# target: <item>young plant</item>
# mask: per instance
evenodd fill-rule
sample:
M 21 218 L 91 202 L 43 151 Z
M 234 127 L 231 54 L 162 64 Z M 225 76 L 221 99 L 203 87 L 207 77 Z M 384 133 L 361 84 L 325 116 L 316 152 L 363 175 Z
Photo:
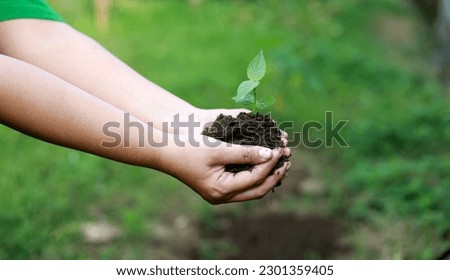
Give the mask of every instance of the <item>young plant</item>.
M 256 57 L 252 59 L 248 66 L 247 70 L 247 74 L 248 80 L 241 82 L 237 90 L 237 95 L 232 98 L 236 103 L 246 105 L 251 105 L 253 114 L 256 114 L 257 109 L 262 110 L 274 104 L 275 102 L 275 97 L 268 95 L 264 96 L 259 99 L 257 98 L 256 89 L 260 83 L 261 79 L 264 77 L 266 70 L 266 63 L 264 58 L 263 51 L 260 51 Z

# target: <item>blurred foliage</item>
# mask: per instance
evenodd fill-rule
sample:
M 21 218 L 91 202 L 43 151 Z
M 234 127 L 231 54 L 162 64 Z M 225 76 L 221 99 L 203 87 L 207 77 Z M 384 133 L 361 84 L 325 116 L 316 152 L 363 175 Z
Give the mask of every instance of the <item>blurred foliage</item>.
M 265 51 L 268 64 L 266 82 L 258 91 L 273 94 L 278 100 L 272 113 L 276 119 L 293 121 L 297 130 L 308 120 L 324 121 L 324 111 L 334 111 L 334 119 L 348 119 L 351 123 L 341 131 L 351 148 L 320 149 L 319 153 L 328 159 L 323 175 L 330 180 L 329 205 L 339 215 L 347 217 L 351 223 L 380 227 L 387 232 L 394 223 L 407 223 L 421 239 L 420 247 L 410 247 L 416 237 L 404 234 L 405 243 L 396 243 L 396 253 L 386 257 L 419 258 L 433 258 L 450 243 L 450 174 L 450 107 L 448 103 L 448 89 L 443 88 L 434 78 L 432 65 L 427 62 L 428 42 L 423 41 L 428 35 L 410 8 L 403 1 L 389 0 L 296 1 L 292 0 L 231 1 L 113 0 L 109 29 L 103 32 L 95 29 L 92 1 L 72 1 L 52 0 L 52 4 L 75 28 L 93 37 L 143 75 L 197 106 L 207 108 L 236 106 L 231 100 L 237 85 L 244 77 L 247 60 L 261 49 Z M 26 137 L 4 127 L 0 127 L 0 258 L 38 259 L 45 258 L 148 258 L 162 257 L 139 245 L 152 243 L 155 224 L 179 213 L 191 216 L 210 217 L 211 207 L 205 206 L 199 197 L 175 180 L 163 174 L 131 167 L 49 145 Z M 82 240 L 78 229 L 84 221 L 110 220 L 121 227 L 122 234 L 119 240 L 94 250 Z M 381 258 L 363 247 L 368 244 L 357 242 L 355 237 L 353 258 Z M 220 248 L 209 244 L 201 244 L 203 257 L 214 255 L 211 248 Z

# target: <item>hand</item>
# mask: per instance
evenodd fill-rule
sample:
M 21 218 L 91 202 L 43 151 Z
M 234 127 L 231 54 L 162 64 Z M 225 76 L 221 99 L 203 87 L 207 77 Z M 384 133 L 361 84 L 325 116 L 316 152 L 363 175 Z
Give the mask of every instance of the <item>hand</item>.
M 283 149 L 280 148 L 272 150 L 262 147 L 233 145 L 219 141 L 209 137 L 202 136 L 197 147 L 190 145 L 188 140 L 184 139 L 185 147 L 173 146 L 165 147 L 166 151 L 162 153 L 163 157 L 160 160 L 161 165 L 159 169 L 177 178 L 189 186 L 207 201 L 213 204 L 259 199 L 263 197 L 276 186 L 278 182 L 282 180 L 286 173 L 289 164 L 286 162 L 283 167 L 276 170 L 274 174 L 269 176 L 270 171 L 274 168 L 279 159 L 283 153 Z M 236 174 L 224 171 L 227 164 L 254 164 L 252 171 L 243 171 Z M 216 147 L 210 147 L 214 145 L 207 145 L 204 143 L 217 143 Z

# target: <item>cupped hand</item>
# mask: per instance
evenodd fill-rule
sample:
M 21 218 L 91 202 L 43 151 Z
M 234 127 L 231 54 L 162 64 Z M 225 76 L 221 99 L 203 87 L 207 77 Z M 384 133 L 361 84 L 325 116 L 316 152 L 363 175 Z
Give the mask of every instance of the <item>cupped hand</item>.
M 186 137 L 183 139 L 185 144 L 184 147 L 177 145 L 170 145 L 166 147 L 163 156 L 160 160 L 160 170 L 172 175 L 189 186 L 208 202 L 214 204 L 244 201 L 262 198 L 278 184 L 284 177 L 289 166 L 288 162 L 274 172 L 274 174 L 269 176 L 270 171 L 275 167 L 278 161 L 285 151 L 281 148 L 271 150 L 263 147 L 234 145 L 222 142 L 209 137 L 203 136 L 197 138 L 198 142 L 193 146 Z M 228 164 L 254 164 L 253 170 L 234 173 L 226 172 L 224 167 Z

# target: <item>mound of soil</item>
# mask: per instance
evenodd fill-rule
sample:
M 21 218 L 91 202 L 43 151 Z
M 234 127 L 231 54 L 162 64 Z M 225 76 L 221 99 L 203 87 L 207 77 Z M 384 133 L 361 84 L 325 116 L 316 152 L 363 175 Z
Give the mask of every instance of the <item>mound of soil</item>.
M 204 129 L 205 130 L 201 133 L 206 136 L 212 137 L 221 141 L 234 144 L 260 146 L 272 149 L 279 147 L 284 147 L 281 137 L 282 133 L 275 123 L 269 115 L 263 115 L 259 113 L 240 113 L 236 118 L 232 116 L 220 114 L 211 126 Z M 241 171 L 251 170 L 254 165 L 246 164 L 233 164 L 225 166 L 225 170 L 228 172 L 237 173 Z M 281 157 L 275 168 L 269 174 L 273 174 L 275 170 L 283 166 L 284 162 L 289 160 L 287 158 Z

